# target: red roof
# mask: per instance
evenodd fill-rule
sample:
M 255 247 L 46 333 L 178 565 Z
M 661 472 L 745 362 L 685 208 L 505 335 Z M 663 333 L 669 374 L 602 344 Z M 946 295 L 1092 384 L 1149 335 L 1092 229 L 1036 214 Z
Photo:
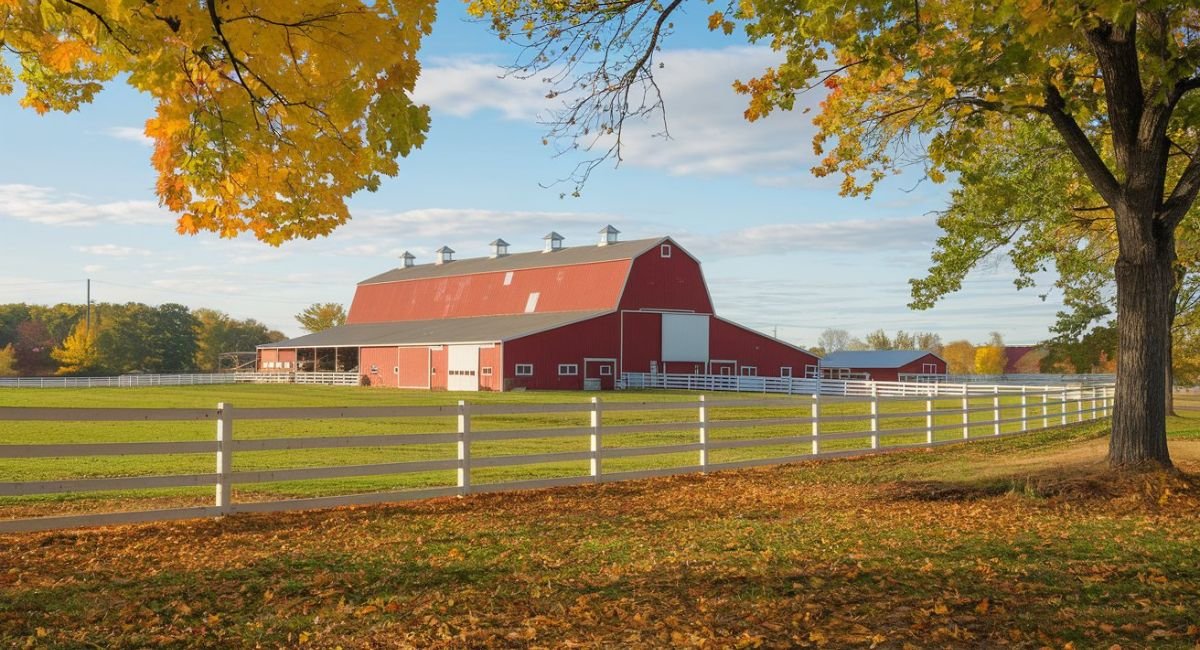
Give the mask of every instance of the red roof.
M 490 258 L 478 258 L 394 269 L 359 283 L 347 319 L 348 324 L 463 318 L 533 313 L 608 311 L 617 309 L 630 272 L 633 259 L 666 239 L 659 238 L 595 246 L 565 248 L 549 252 L 522 253 Z

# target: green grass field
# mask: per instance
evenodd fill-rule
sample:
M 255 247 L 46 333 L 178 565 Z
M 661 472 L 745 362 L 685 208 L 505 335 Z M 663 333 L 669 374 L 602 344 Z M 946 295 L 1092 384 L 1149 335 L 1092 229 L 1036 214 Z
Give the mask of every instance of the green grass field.
M 388 505 L 22 535 L 0 535 L 0 647 L 630 648 L 661 647 L 730 648 L 1195 648 L 1200 641 L 1197 595 L 1200 591 L 1200 481 L 1200 418 L 1172 418 L 1171 453 L 1184 474 L 1115 474 L 1104 467 L 1106 427 L 1103 422 L 1056 428 L 1023 436 L 885 455 L 616 483 Z M 220 390 L 107 393 L 43 391 L 32 397 L 69 404 L 88 400 L 210 406 Z M 304 399 L 312 403 L 412 399 L 454 401 L 454 395 L 290 389 L 259 393 L 259 401 Z M 575 400 L 586 395 L 477 396 L 483 399 Z M 690 395 L 609 394 L 610 399 L 693 399 Z M 255 386 L 238 400 L 254 404 Z
M 457 393 L 342 387 L 277 385 L 222 385 L 188 387 L 0 390 L 0 406 L 81 407 L 214 408 L 219 401 L 236 407 L 369 406 L 456 404 L 460 398 L 473 403 L 573 403 L 589 401 L 597 393 L 567 392 Z M 31 459 L 0 459 L 0 475 L 11 481 L 207 473 L 215 466 L 212 454 Z M 213 440 L 216 431 L 211 423 L 171 422 L 2 422 L 0 444 Z M 93 492 L 0 498 L 0 518 L 103 509 L 131 509 L 211 502 L 211 487 L 111 492 Z M 234 469 L 240 471 L 383 463 L 455 458 L 453 444 L 250 452 L 235 454 Z M 400 419 L 245 421 L 235 423 L 235 437 L 245 439 L 455 431 L 453 417 Z M 454 471 L 236 485 L 234 500 L 248 501 L 454 485 Z M 696 410 L 605 412 L 604 425 L 685 422 L 677 431 L 604 436 L 605 448 L 619 448 L 696 442 Z M 713 392 L 708 400 L 769 399 L 779 405 L 710 408 L 709 420 L 810 416 L 810 398 Z M 925 426 L 924 399 L 903 402 L 883 401 L 880 407 L 881 446 L 925 442 L 925 433 L 888 435 L 886 431 Z M 587 474 L 586 460 L 473 470 L 472 481 L 479 484 Z M 587 436 L 473 443 L 473 457 L 588 450 Z M 472 419 L 473 430 L 534 429 L 587 425 L 588 413 L 479 416 Z M 810 442 L 710 451 L 710 464 L 809 453 Z M 605 459 L 605 473 L 697 464 L 696 453 Z M 711 441 L 811 434 L 810 424 L 711 430 Z M 599 395 L 605 402 L 697 402 L 697 394 L 671 391 L 626 391 Z M 936 399 L 934 425 L 956 425 L 934 434 L 937 441 L 962 438 L 958 398 Z M 822 416 L 866 415 L 870 405 L 823 397 Z M 868 420 L 822 423 L 822 434 L 868 430 Z M 822 452 L 870 447 L 869 438 L 822 441 Z M 1003 397 L 1001 418 L 1020 416 L 1019 396 Z M 1030 417 L 1041 418 L 1040 396 L 1032 396 L 1027 407 Z M 1051 406 L 1047 415 L 1051 426 L 1061 423 L 1060 406 Z M 972 437 L 992 434 L 992 424 L 971 426 Z M 991 396 L 972 397 L 971 407 L 991 407 Z M 974 424 L 991 420 L 991 410 L 970 414 Z M 1019 423 L 1005 423 L 1002 432 L 1020 431 Z

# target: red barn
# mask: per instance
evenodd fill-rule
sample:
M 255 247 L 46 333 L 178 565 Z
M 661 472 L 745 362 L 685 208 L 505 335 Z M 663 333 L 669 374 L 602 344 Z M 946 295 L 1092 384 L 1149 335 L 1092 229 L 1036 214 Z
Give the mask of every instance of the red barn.
M 823 358 L 820 364 L 822 377 L 836 379 L 867 379 L 877 381 L 926 381 L 942 379 L 947 373 L 947 362 L 931 352 L 916 350 L 873 350 L 871 351 L 839 351 L 830 353 Z
M 508 255 L 508 242 L 496 240 L 490 257 L 454 260 L 450 248 L 439 249 L 437 262 L 417 266 L 406 252 L 402 266 L 359 283 L 345 325 L 286 341 L 258 347 L 261 371 L 357 371 L 373 385 L 412 388 L 473 390 L 613 388 L 621 372 L 703 373 L 801 377 L 815 374 L 819 360 L 809 352 L 716 316 L 699 261 L 669 237 L 617 242 L 617 231 L 609 226 L 597 246 L 563 247 L 561 236 L 550 232 L 543 251 Z

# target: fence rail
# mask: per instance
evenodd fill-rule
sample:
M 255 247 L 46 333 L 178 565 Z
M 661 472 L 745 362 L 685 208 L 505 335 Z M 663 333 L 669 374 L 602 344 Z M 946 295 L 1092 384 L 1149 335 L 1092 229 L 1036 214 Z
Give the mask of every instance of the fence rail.
M 358 386 L 361 378 L 357 372 L 237 372 L 233 373 L 187 374 L 137 374 L 103 377 L 0 377 L 0 388 L 68 388 L 177 386 L 252 383 L 311 384 Z
M 828 397 L 818 392 L 790 399 L 700 399 L 686 402 L 603 402 L 551 404 L 470 404 L 461 400 L 456 406 L 271 408 L 236 408 L 223 402 L 214 409 L 116 409 L 0 408 L 0 421 L 210 421 L 215 427 L 214 441 L 53 444 L 0 444 L 0 459 L 58 458 L 150 454 L 215 454 L 214 472 L 171 475 L 0 482 L 0 497 L 176 487 L 214 486 L 216 500 L 212 506 L 0 520 L 0 533 L 7 533 L 228 515 L 241 512 L 267 512 L 424 499 L 432 497 L 594 483 L 764 465 L 937 445 L 1023 433 L 1029 430 L 1111 416 L 1113 387 L 1025 387 L 1002 403 L 1000 386 L 989 392 L 959 395 L 955 401 L 934 394 L 886 396 L 876 385 L 873 395 Z M 457 484 L 428 488 L 246 503 L 234 502 L 231 486 L 253 483 L 404 474 L 454 469 Z M 360 447 L 391 447 L 452 443 L 457 453 L 447 458 L 372 464 L 240 471 L 234 469 L 235 456 L 242 452 Z M 323 437 L 235 438 L 235 422 L 246 420 L 274 420 L 447 417 L 457 422 L 456 431 Z M 475 485 L 471 479 L 475 469 L 562 462 L 588 460 L 588 474 Z M 472 455 L 475 442 L 563 437 L 589 441 L 586 450 L 483 456 Z M 523 415 L 533 413 L 586 414 L 588 425 L 551 428 L 472 431 L 473 418 Z M 614 459 L 695 452 L 694 464 L 606 472 L 605 462 Z M 617 435 L 665 431 L 695 431 L 693 442 L 623 447 L 605 443 Z M 696 413 L 695 419 L 675 418 L 670 422 L 605 425 L 604 413 L 688 411 Z M 783 446 L 794 447 L 787 455 L 713 462 L 711 451 Z M 790 427 L 786 435 L 714 441 L 712 432 L 749 427 Z M 799 411 L 801 416 L 741 418 L 737 410 L 758 406 Z M 824 414 L 829 405 L 867 405 L 861 413 Z M 863 446 L 851 449 L 825 449 L 825 442 L 863 440 Z M 852 431 L 827 431 L 831 424 L 857 423 Z M 914 403 L 896 412 L 881 412 L 881 405 Z M 936 433 L 955 431 L 953 439 L 936 439 Z M 1003 432 L 1002 425 L 1020 423 L 1019 430 Z M 880 423 L 909 419 L 890 429 Z M 971 420 L 978 413 L 990 413 L 991 419 Z M 922 434 L 923 442 L 911 442 L 911 436 Z M 922 416 L 924 426 L 908 426 Z
M 719 375 L 650 373 L 627 373 L 622 374 L 619 388 L 634 389 L 668 389 L 789 394 L 815 394 L 839 396 L 930 396 L 939 397 L 969 395 L 1010 394 L 1031 390 L 1043 391 L 1068 390 L 1107 385 L 1113 382 L 1068 382 L 1060 385 L 1003 383 L 987 384 L 972 382 L 895 382 L 885 381 Z

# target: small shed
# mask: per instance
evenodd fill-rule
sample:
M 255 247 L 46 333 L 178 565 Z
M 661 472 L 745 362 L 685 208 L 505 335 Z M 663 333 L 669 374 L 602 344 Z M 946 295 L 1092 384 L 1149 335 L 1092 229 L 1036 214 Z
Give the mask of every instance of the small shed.
M 830 353 L 820 360 L 821 378 L 887 381 L 937 381 L 944 380 L 947 374 L 947 362 L 932 352 L 921 350 L 871 350 L 867 351 L 839 351 Z

